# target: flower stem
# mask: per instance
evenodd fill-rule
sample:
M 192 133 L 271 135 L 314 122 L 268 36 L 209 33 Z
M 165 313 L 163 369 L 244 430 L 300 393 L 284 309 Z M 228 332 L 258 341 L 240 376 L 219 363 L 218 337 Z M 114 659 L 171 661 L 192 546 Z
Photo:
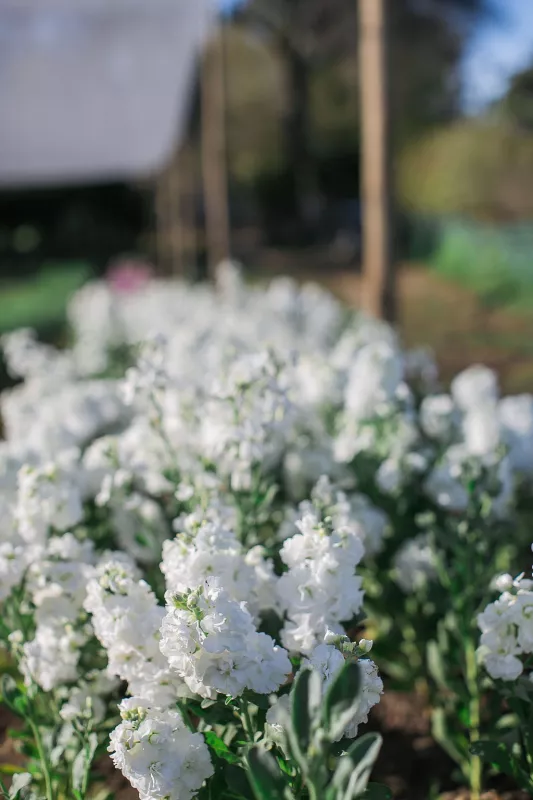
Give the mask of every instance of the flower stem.
M 252 742 L 254 741 L 255 733 L 253 724 L 250 716 L 247 701 L 240 697 L 239 704 L 239 709 L 242 725 L 248 739 Z
M 51 778 L 40 732 L 37 726 L 32 719 L 28 718 L 28 721 L 32 731 L 38 752 L 45 783 L 46 800 L 54 800 L 54 796 Z
M 478 678 L 478 672 L 476 660 L 475 646 L 472 640 L 468 640 L 465 651 L 466 659 L 466 672 L 467 684 L 470 698 L 469 703 L 470 742 L 471 746 L 480 740 L 480 696 Z M 482 762 L 480 757 L 471 755 L 469 775 L 471 796 L 471 800 L 479 800 L 482 787 Z

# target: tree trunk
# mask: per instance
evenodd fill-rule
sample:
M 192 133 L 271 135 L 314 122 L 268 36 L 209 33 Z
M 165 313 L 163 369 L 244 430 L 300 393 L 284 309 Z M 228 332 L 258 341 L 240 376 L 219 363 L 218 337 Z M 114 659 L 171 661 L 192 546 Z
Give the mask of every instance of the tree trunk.
M 214 270 L 220 262 L 230 257 L 230 228 L 226 145 L 225 90 L 225 72 L 224 31 L 220 29 L 214 39 L 210 51 L 204 58 L 202 81 L 202 163 L 208 270 L 209 276 L 213 277 Z
M 371 314 L 391 322 L 396 319 L 395 277 L 392 248 L 392 207 L 391 150 L 389 123 L 389 79 L 387 33 L 387 12 L 388 0 L 359 0 L 360 18 L 361 117 L 362 121 L 362 188 L 364 305 Z

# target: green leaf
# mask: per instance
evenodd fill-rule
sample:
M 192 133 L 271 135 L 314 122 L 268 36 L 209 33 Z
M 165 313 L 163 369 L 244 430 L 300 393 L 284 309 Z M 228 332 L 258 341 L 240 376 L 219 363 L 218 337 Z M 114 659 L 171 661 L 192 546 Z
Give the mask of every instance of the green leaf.
M 391 790 L 386 786 L 381 784 L 373 783 L 369 783 L 366 791 L 363 796 L 365 800 L 391 800 L 392 796 Z
M 28 700 L 26 693 L 21 689 L 10 675 L 4 674 L 1 680 L 0 687 L 3 701 L 16 715 L 23 717 L 27 716 Z
M 270 707 L 268 696 L 259 694 L 252 692 L 245 692 L 245 699 L 259 708 L 259 709 L 268 711 Z
M 427 645 L 427 662 L 429 673 L 439 687 L 444 689 L 448 687 L 444 662 L 441 652 L 436 641 L 430 641 Z
M 0 774 L 11 776 L 18 774 L 21 774 L 25 772 L 24 768 L 17 765 L 6 763 L 8 764 L 0 764 Z
M 227 764 L 224 772 L 227 785 L 232 793 L 246 800 L 250 800 L 254 797 L 247 774 L 242 768 Z
M 299 755 L 304 761 L 318 723 L 322 698 L 322 683 L 320 677 L 316 671 L 305 668 L 297 676 L 291 696 L 291 726 L 295 741 Z
M 530 788 L 531 784 L 529 774 L 522 768 L 510 749 L 503 742 L 483 741 L 479 741 L 472 745 L 470 749 L 472 754 L 481 758 L 485 763 L 489 764 L 495 768 L 500 772 L 514 778 L 523 788 Z
M 356 715 L 359 708 L 362 682 L 359 664 L 355 662 L 347 662 L 339 672 L 329 687 L 324 699 L 323 710 L 324 725 L 329 735 L 330 740 L 334 741 L 341 737 Z
M 20 796 L 20 792 L 31 785 L 32 781 L 32 775 L 26 772 L 18 773 L 14 775 L 12 780 L 11 787 L 9 794 L 9 800 L 14 800 Z
M 72 781 L 73 793 L 79 793 L 83 799 L 86 786 L 87 777 L 98 745 L 97 734 L 91 733 L 87 738 L 86 742 L 83 748 L 76 756 L 73 762 L 72 769 Z
M 226 761 L 231 764 L 240 763 L 240 758 L 230 751 L 226 744 L 212 731 L 205 731 L 204 737 L 208 745 L 218 757 Z
M 340 758 L 337 768 L 333 777 L 332 784 L 337 791 L 338 796 L 346 800 L 362 797 L 366 791 L 371 772 L 379 754 L 382 744 L 382 737 L 376 733 L 368 733 L 355 741 L 344 756 Z
M 247 759 L 250 781 L 256 800 L 292 800 L 293 796 L 273 755 L 261 747 L 253 747 L 248 754 Z
M 468 763 L 448 729 L 445 711 L 441 708 L 435 708 L 432 713 L 432 733 L 433 737 L 437 742 L 445 751 L 461 768 L 468 775 Z

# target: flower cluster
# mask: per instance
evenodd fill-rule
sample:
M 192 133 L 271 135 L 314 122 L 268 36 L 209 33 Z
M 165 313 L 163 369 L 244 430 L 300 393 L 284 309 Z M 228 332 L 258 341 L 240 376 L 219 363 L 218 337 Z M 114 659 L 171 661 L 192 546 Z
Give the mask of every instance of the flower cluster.
M 3 529 L 0 545 L 0 636 L 25 680 L 27 697 L 52 696 L 38 705 L 32 730 L 45 729 L 54 754 L 49 773 L 58 777 L 61 746 L 66 764 L 81 763 L 93 745 L 102 747 L 120 712 L 121 720 L 111 735 L 112 758 L 144 800 L 193 798 L 224 760 L 244 770 L 249 747 L 258 742 L 287 751 L 278 734 L 296 676 L 305 677 L 307 666 L 320 676 L 323 697 L 346 665 L 360 664 L 360 705 L 340 733 L 354 738 L 384 689 L 377 666 L 404 681 L 431 683 L 424 672 L 428 651 L 436 674 L 435 648 L 447 646 L 454 687 L 463 664 L 461 642 L 452 642 L 452 616 L 475 640 L 475 614 L 455 598 L 468 579 L 469 608 L 484 608 L 491 562 L 503 564 L 513 548 L 505 532 L 515 523 L 521 495 L 530 493 L 533 476 L 533 396 L 500 398 L 495 373 L 478 365 L 462 372 L 444 393 L 432 360 L 425 351 L 405 352 L 390 327 L 347 311 L 323 290 L 276 278 L 268 288 L 247 287 L 233 264 L 220 269 L 216 288 L 143 278 L 142 289 L 119 290 L 116 283 L 85 286 L 71 304 L 72 347 L 62 350 L 40 344 L 28 330 L 4 338 L 8 369 L 21 381 L 0 398 L 5 441 L 0 442 L 0 507 Z M 481 659 L 492 676 L 514 680 L 523 670 L 533 637 L 529 626 L 531 582 L 505 577 L 497 584 L 503 595 L 480 615 Z M 368 659 L 369 642 L 354 643 L 364 625 L 376 632 L 375 661 Z M 305 781 L 295 761 L 284 773 L 301 794 Z M 47 764 L 32 770 L 45 781 Z M 456 738 L 466 748 L 464 729 Z
M 479 657 L 491 678 L 514 682 L 524 671 L 526 658 L 533 653 L 533 581 L 521 575 L 514 579 L 507 573 L 496 578 L 495 587 L 502 592 L 496 601 L 488 605 L 478 617 L 478 624 L 481 631 Z
M 144 699 L 133 697 L 122 702 L 120 708 L 122 723 L 111 733 L 109 749 L 115 766 L 119 768 L 138 792 L 141 800 L 191 800 L 214 771 L 208 750 L 201 733 L 190 733 L 179 712 L 168 709 L 163 710 L 150 706 Z
M 285 650 L 276 646 L 271 637 L 257 631 L 252 618 L 245 605 L 234 600 L 214 581 L 208 581 L 197 590 L 186 595 L 173 595 L 169 593 L 166 613 L 161 626 L 161 652 L 167 657 L 170 667 L 182 678 L 193 693 L 205 698 L 216 699 L 217 693 L 232 697 L 239 697 L 246 688 L 261 695 L 272 693 L 285 683 L 292 670 L 291 663 Z

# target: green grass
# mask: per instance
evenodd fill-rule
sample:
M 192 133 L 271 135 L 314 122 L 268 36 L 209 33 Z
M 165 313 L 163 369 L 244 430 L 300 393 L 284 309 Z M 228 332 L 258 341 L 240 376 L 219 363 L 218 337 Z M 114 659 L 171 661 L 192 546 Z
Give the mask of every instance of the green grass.
M 59 329 L 66 321 L 66 311 L 68 302 L 73 293 L 91 276 L 91 268 L 85 263 L 71 262 L 67 264 L 45 264 L 37 275 L 23 281 L 7 281 L 0 284 L 0 334 L 22 327 L 32 327 L 39 331 L 54 328 Z
M 533 309 L 533 225 L 515 225 L 502 228 L 452 221 L 443 224 L 439 245 L 432 259 L 433 265 L 442 276 L 453 280 L 476 293 L 484 305 L 492 307 L 512 307 L 524 310 Z

